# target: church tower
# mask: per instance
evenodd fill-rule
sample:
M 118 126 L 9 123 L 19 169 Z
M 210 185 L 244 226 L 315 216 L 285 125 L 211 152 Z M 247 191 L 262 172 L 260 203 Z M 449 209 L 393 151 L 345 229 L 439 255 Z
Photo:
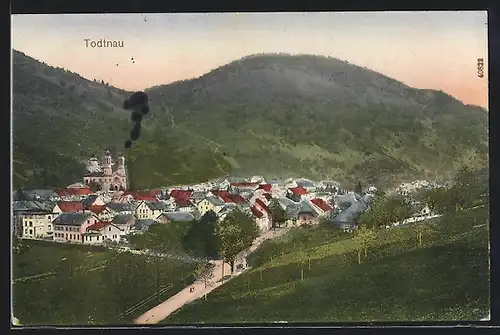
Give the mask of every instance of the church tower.
M 118 160 L 117 165 L 117 172 L 120 176 L 124 176 L 126 175 L 125 168 L 125 158 L 123 154 L 119 153 L 117 157 Z
M 112 174 L 112 160 L 111 153 L 109 149 L 106 149 L 104 155 L 102 167 L 103 174 L 106 176 L 111 176 Z

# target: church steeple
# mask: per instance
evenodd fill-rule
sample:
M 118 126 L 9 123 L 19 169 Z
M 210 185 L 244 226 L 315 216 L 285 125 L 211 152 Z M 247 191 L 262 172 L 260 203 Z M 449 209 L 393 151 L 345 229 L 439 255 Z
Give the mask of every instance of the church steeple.
M 109 149 L 106 149 L 104 153 L 103 162 L 102 166 L 104 175 L 112 175 L 112 160 L 111 153 Z

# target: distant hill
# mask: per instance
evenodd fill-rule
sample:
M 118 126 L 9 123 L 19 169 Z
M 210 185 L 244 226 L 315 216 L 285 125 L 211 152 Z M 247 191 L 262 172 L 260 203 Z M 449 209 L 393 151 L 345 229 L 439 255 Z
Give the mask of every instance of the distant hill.
M 266 54 L 246 57 L 216 69 L 198 78 L 147 89 L 153 111 L 144 123 L 145 130 L 137 146 L 129 155 L 131 177 L 135 187 L 150 187 L 201 180 L 226 174 L 277 177 L 293 175 L 318 179 L 335 178 L 349 183 L 359 179 L 366 183 L 392 183 L 402 179 L 445 177 L 461 165 L 485 165 L 487 161 L 487 113 L 481 108 L 465 105 L 443 92 L 415 89 L 373 71 L 332 58 L 306 55 L 298 56 Z M 59 185 L 77 180 L 83 171 L 82 162 L 93 152 L 99 153 L 107 146 L 120 151 L 131 127 L 128 116 L 121 106 L 128 93 L 105 84 L 86 80 L 63 69 L 52 68 L 14 50 L 14 181 L 16 186 Z
M 60 187 L 76 181 L 81 181 L 85 170 L 84 164 L 91 154 L 100 155 L 108 146 L 114 153 L 118 151 L 125 152 L 128 161 L 131 186 L 135 188 L 145 188 L 218 176 L 222 172 L 214 160 L 219 159 L 221 168 L 228 167 L 220 155 L 202 151 L 197 146 L 177 145 L 183 138 L 174 132 L 166 132 L 164 128 L 156 124 L 154 113 L 145 120 L 140 142 L 131 152 L 124 151 L 124 143 L 132 126 L 128 112 L 122 109 L 123 102 L 131 93 L 100 83 L 87 80 L 76 74 L 63 69 L 50 67 L 14 50 L 13 55 L 13 80 L 14 104 L 13 123 L 13 171 L 14 187 Z M 193 173 L 192 163 L 199 167 L 197 173 Z
M 220 144 L 229 162 L 242 174 L 284 175 L 293 174 L 314 178 L 331 177 L 346 181 L 363 180 L 367 182 L 387 183 L 399 179 L 418 177 L 430 178 L 446 175 L 462 164 L 485 165 L 487 157 L 487 112 L 481 108 L 468 106 L 440 91 L 415 89 L 379 73 L 332 58 L 308 55 L 294 56 L 277 54 L 250 56 L 223 66 L 199 78 L 151 88 L 147 91 L 153 103 L 167 113 L 166 117 L 175 120 L 176 127 L 185 127 Z

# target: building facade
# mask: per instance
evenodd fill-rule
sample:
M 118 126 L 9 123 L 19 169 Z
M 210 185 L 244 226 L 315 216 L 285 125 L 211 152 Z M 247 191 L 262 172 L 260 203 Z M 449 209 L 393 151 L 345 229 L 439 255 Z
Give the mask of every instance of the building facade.
M 94 156 L 90 158 L 87 167 L 87 172 L 84 176 L 84 184 L 87 185 L 97 184 L 102 191 L 110 191 L 127 190 L 127 182 L 125 158 L 123 154 L 118 154 L 116 162 L 114 162 L 110 151 L 106 149 L 101 162 Z

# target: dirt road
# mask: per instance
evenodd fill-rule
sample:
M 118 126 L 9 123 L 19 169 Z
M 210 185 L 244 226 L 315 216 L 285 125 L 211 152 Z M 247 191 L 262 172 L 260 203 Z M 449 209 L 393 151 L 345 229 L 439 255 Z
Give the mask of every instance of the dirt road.
M 175 311 L 179 309 L 186 304 L 197 299 L 201 298 L 226 282 L 221 280 L 223 275 L 222 271 L 223 261 L 218 261 L 212 261 L 216 265 L 213 269 L 213 277 L 206 287 L 204 282 L 197 282 L 185 288 L 159 305 L 151 309 L 139 317 L 135 321 L 136 324 L 155 324 L 166 318 Z M 245 270 L 246 266 L 245 258 L 266 240 L 282 235 L 289 229 L 283 228 L 276 231 L 269 231 L 257 238 L 250 247 L 240 253 L 235 262 L 235 269 L 239 263 Z M 224 276 L 230 275 L 230 265 L 224 262 Z M 233 276 L 241 274 L 244 271 L 234 271 Z

